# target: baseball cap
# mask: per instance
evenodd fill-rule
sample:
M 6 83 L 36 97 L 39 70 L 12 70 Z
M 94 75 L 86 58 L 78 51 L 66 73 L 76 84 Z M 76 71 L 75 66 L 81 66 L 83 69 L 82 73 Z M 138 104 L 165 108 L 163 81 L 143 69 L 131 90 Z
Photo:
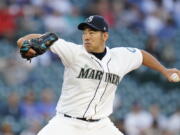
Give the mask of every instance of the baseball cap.
M 89 17 L 83 22 L 78 25 L 78 29 L 80 30 L 84 30 L 85 27 L 89 27 L 95 30 L 99 31 L 108 32 L 108 25 L 104 18 L 101 16 L 97 15 L 93 15 Z

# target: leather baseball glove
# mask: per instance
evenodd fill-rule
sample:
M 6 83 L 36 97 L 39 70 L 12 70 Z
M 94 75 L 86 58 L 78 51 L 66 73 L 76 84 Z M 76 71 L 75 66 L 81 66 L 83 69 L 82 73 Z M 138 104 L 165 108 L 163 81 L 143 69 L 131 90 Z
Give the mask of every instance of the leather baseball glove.
M 29 60 L 31 60 L 31 58 L 35 57 L 42 54 L 46 52 L 53 43 L 58 40 L 58 36 L 54 33 L 47 33 L 38 38 L 34 38 L 29 40 L 25 40 L 22 45 L 20 49 L 20 53 L 22 57 L 23 58 Z M 36 52 L 35 55 L 27 55 L 27 53 L 28 53 L 30 49 L 32 49 Z

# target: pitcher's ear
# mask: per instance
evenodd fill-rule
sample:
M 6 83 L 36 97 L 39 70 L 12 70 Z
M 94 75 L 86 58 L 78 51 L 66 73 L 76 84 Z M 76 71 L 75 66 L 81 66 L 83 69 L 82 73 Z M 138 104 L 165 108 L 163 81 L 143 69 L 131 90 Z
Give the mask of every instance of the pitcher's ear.
M 107 32 L 103 32 L 103 36 L 105 41 L 108 40 L 109 36 L 109 33 Z

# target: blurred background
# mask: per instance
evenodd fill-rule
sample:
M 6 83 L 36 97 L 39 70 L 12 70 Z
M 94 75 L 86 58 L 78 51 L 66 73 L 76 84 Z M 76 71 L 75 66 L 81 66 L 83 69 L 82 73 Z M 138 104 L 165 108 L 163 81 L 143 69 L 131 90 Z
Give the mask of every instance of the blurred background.
M 180 69 L 180 57 L 179 53 L 180 47 L 180 0 L 0 0 L 0 79 L 0 135 L 36 135 L 40 128 L 45 125 L 50 118 L 55 114 L 55 106 L 61 92 L 61 88 L 63 79 L 63 72 L 64 68 L 58 58 L 50 52 L 48 52 L 32 60 L 31 63 L 21 58 L 16 43 L 17 39 L 29 33 L 42 33 L 50 31 L 58 33 L 60 37 L 66 40 L 81 44 L 81 32 L 77 30 L 77 25 L 90 15 L 97 14 L 104 16 L 108 22 L 110 27 L 110 38 L 108 41 L 109 48 L 122 46 L 129 47 L 135 47 L 146 50 L 152 54 L 162 62 L 167 67 L 175 67 Z M 111 117 L 117 127 L 126 135 L 180 135 L 180 83 L 170 83 L 160 74 L 145 67 L 141 68 L 128 74 L 119 85 L 116 95 L 114 107 L 114 112 Z

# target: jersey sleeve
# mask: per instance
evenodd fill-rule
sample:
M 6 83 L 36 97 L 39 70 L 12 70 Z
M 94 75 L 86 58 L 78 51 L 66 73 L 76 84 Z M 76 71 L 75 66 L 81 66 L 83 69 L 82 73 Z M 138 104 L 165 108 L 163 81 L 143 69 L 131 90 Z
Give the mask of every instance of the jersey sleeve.
M 69 42 L 66 41 L 62 39 L 58 39 L 50 48 L 51 51 L 59 56 L 62 62 L 65 66 L 69 66 L 74 62 L 75 56 L 76 47 L 77 45 L 73 43 Z
M 133 70 L 134 70 L 138 68 L 142 65 L 143 58 L 142 54 L 140 50 L 136 48 L 129 48 L 125 47 L 120 49 L 120 53 L 121 61 L 123 61 L 124 71 L 124 75 L 128 73 Z

